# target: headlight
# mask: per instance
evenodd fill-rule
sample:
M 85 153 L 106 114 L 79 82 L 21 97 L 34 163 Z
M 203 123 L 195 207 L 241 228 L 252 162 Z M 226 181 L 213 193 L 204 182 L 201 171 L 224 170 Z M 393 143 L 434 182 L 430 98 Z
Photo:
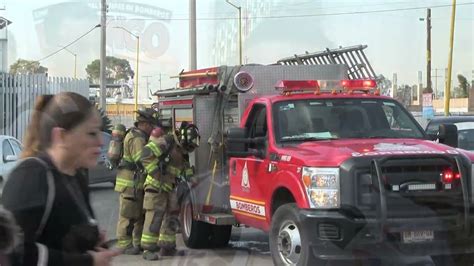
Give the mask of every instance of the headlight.
M 325 168 L 303 167 L 302 176 L 303 183 L 306 189 L 310 204 L 311 208 L 327 209 L 330 208 L 338 208 L 340 205 L 340 189 L 339 168 Z

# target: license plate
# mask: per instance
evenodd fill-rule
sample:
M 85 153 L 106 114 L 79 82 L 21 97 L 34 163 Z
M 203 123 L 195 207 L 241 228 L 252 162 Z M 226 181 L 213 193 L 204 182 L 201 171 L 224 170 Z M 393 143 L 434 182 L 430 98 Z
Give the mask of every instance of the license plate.
M 402 233 L 403 242 L 406 243 L 410 243 L 423 242 L 432 241 L 434 238 L 434 232 L 431 230 L 425 230 L 423 231 L 406 231 Z

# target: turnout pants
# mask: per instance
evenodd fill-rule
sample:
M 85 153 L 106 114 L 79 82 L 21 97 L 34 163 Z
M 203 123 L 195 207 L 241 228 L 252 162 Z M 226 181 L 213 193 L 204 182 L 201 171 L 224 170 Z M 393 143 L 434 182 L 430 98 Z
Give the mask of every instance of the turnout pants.
M 141 239 L 141 245 L 144 250 L 156 251 L 160 248 L 176 248 L 176 233 L 179 227 L 179 219 L 178 221 L 179 210 L 177 200 L 176 188 L 169 192 L 167 192 L 149 187 L 145 189 L 144 203 L 145 217 L 143 232 Z
M 120 194 L 119 207 L 119 215 L 116 236 L 117 234 L 118 246 L 120 248 L 127 248 L 132 246 L 138 246 L 140 245 L 144 219 L 143 204 L 144 191 L 141 189 L 136 191 L 135 193 L 133 188 L 127 188 Z

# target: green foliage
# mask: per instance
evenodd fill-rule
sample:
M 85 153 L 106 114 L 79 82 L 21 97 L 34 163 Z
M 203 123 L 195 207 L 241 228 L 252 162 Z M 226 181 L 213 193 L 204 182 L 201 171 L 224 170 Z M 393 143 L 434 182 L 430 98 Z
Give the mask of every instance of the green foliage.
M 18 59 L 17 61 L 10 66 L 10 74 L 16 75 L 17 74 L 43 74 L 47 73 L 48 69 L 48 68 L 41 66 L 39 62 L 37 61 L 33 61 L 21 59 Z
M 131 68 L 129 61 L 125 59 L 122 59 L 110 56 L 106 56 L 106 70 L 105 72 L 107 83 L 115 83 L 121 80 L 127 81 L 134 77 L 134 72 Z M 96 59 L 89 64 L 86 68 L 87 75 L 89 80 L 94 83 L 99 83 L 100 75 L 100 60 Z
M 467 80 L 463 75 L 460 74 L 456 77 L 458 78 L 459 86 L 459 96 L 463 98 L 468 97 L 470 85 Z

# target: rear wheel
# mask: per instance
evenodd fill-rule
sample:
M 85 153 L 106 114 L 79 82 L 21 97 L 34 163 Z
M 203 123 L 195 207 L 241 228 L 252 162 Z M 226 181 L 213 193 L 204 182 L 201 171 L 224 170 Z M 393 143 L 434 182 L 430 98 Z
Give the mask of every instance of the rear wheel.
M 193 217 L 193 208 L 191 199 L 189 193 L 185 198 L 182 205 L 181 210 L 181 231 L 184 243 L 188 247 L 197 249 L 202 248 L 206 248 L 210 246 L 211 233 L 211 226 L 210 224 L 195 220 Z
M 319 266 L 326 265 L 325 261 L 317 259 L 313 256 L 311 249 L 309 246 L 308 236 L 304 234 L 303 228 L 298 219 L 298 207 L 293 203 L 289 203 L 283 205 L 278 208 L 273 216 L 271 225 L 270 236 L 270 249 L 273 261 L 275 265 L 312 265 Z

